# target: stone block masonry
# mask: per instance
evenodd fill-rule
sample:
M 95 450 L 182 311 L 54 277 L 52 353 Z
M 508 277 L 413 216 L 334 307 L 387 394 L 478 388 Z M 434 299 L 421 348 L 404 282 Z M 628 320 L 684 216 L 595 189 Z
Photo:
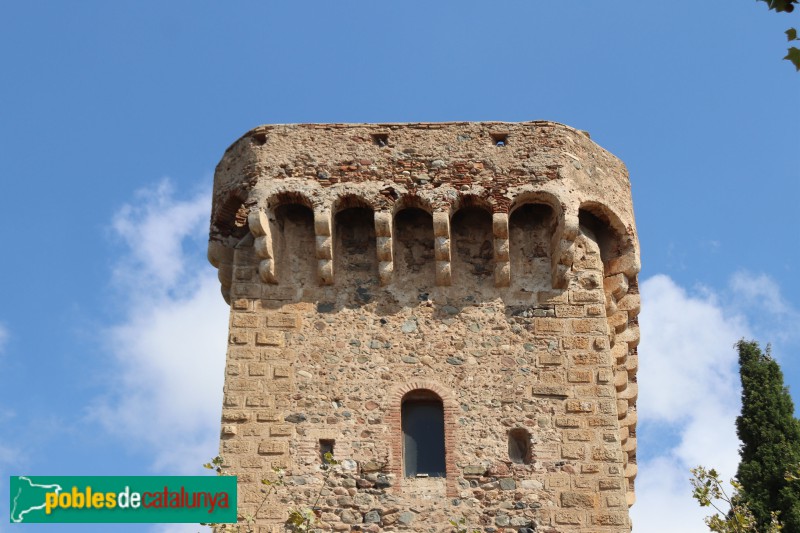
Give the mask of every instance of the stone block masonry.
M 628 176 L 624 165 L 578 130 L 550 122 L 490 123 L 274 125 L 255 128 L 228 148 L 215 173 L 208 260 L 217 267 L 223 296 L 231 307 L 220 448 L 227 470 L 240 475 L 240 516 L 259 509 L 261 478 L 274 478 L 273 468 L 285 468 L 287 484 L 256 514 L 258 532 L 282 531 L 290 508 L 316 507 L 320 531 L 453 531 L 448 520 L 465 518 L 470 527 L 489 532 L 628 532 L 631 528 L 627 508 L 633 504 L 636 472 L 636 428 L 639 255 Z M 341 462 L 323 487 L 320 455 L 329 448 Z

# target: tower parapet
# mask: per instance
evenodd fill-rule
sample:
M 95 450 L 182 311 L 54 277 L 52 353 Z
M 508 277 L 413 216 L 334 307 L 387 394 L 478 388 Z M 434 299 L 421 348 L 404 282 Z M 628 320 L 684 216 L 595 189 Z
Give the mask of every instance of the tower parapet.
M 348 459 L 330 479 L 319 520 L 336 530 L 358 523 L 373 530 L 439 530 L 452 517 L 464 516 L 476 526 L 505 530 L 547 525 L 551 531 L 628 531 L 635 479 L 639 256 L 628 176 L 624 165 L 578 130 L 550 122 L 259 126 L 228 148 L 215 173 L 209 252 L 231 312 L 220 452 L 242 481 L 240 508 L 257 507 L 259 481 L 275 466 L 285 467 L 296 487 L 263 510 L 258 523 L 282 524 L 290 507 L 308 505 L 322 479 L 318 471 L 320 451 L 333 447 L 337 458 Z

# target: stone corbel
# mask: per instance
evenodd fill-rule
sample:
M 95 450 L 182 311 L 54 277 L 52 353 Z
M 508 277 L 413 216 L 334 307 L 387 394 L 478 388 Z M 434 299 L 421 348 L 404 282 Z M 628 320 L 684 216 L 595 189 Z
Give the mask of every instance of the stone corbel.
M 376 236 L 376 242 L 380 284 L 385 286 L 391 283 L 393 272 L 393 254 L 392 249 L 393 245 L 392 238 L 392 215 L 388 212 L 374 212 L 374 220 Z
M 257 255 L 260 259 L 258 270 L 262 281 L 271 284 L 277 284 L 278 282 L 275 271 L 275 262 L 274 258 L 272 238 L 269 226 L 269 222 L 267 214 L 261 209 L 255 208 L 248 213 L 248 224 L 251 232 L 255 238 L 254 245 L 254 249 Z
M 557 228 L 551 240 L 551 262 L 552 284 L 554 289 L 565 289 L 568 285 L 569 279 L 568 275 L 574 263 L 574 248 L 575 240 L 579 234 L 579 219 L 577 209 L 573 210 L 566 206 L 563 210 L 559 219 Z
M 230 290 L 232 285 L 233 271 L 233 259 L 234 251 L 219 241 L 211 240 L 208 245 L 207 257 L 211 264 L 218 269 L 218 276 L 221 286 L 221 293 L 226 303 L 230 304 Z
M 449 214 L 445 211 L 437 211 L 433 213 L 433 224 L 435 244 L 436 286 L 450 286 L 452 281 L 451 268 L 451 248 L 450 219 Z
M 510 274 L 509 233 L 509 218 L 507 213 L 493 213 L 493 224 L 494 250 L 495 268 L 494 270 L 496 287 L 508 287 L 510 284 Z
M 316 255 L 318 262 L 317 270 L 319 281 L 321 285 L 332 285 L 334 281 L 333 262 L 333 240 L 331 228 L 331 212 L 326 210 L 324 211 L 314 211 L 314 218 L 315 239 L 316 247 Z

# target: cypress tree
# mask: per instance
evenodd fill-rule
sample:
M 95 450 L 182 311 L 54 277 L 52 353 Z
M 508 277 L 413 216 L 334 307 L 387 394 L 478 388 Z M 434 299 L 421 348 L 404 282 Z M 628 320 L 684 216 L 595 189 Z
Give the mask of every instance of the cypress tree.
M 800 463 L 800 423 L 794 416 L 794 406 L 788 391 L 784 384 L 782 371 L 769 352 L 763 353 L 756 342 L 742 340 L 737 343 L 742 387 L 742 411 L 736 422 L 738 436 L 742 444 L 740 448 L 741 461 L 738 468 L 737 477 L 742 486 L 741 496 L 756 518 L 760 530 L 765 530 L 770 521 L 770 511 L 777 511 L 786 531 L 800 533 L 800 483 L 785 480 L 786 473 Z

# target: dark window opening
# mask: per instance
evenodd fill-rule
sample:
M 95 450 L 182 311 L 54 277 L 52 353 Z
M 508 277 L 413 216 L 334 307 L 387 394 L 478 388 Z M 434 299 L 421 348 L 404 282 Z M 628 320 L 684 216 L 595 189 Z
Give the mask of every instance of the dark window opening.
M 510 460 L 514 463 L 519 464 L 529 464 L 531 455 L 530 450 L 530 434 L 525 428 L 517 428 L 509 431 L 508 444 L 508 452 Z
M 508 142 L 508 134 L 504 133 L 492 133 L 491 136 L 494 145 L 500 147 L 507 146 Z
M 335 441 L 331 439 L 319 439 L 319 445 L 320 457 L 322 464 L 326 464 L 328 462 L 325 455 L 330 454 L 332 459 L 334 455 L 334 449 Z
M 224 237 L 231 236 L 241 239 L 249 234 L 248 216 L 249 210 L 239 198 L 235 196 L 230 196 L 224 202 L 214 217 L 213 223 L 216 227 L 220 235 Z
M 381 147 L 389 146 L 388 145 L 388 134 L 372 134 L 373 143 Z
M 402 405 L 403 452 L 405 477 L 446 477 L 445 452 L 444 416 L 442 401 L 434 394 L 427 391 L 414 391 L 407 396 Z
M 622 240 L 614 230 L 608 221 L 585 209 L 580 209 L 579 214 L 579 221 L 581 228 L 585 233 L 589 233 L 589 237 L 596 241 L 600 249 L 601 257 L 604 262 L 616 257 L 622 255 L 624 247 Z

